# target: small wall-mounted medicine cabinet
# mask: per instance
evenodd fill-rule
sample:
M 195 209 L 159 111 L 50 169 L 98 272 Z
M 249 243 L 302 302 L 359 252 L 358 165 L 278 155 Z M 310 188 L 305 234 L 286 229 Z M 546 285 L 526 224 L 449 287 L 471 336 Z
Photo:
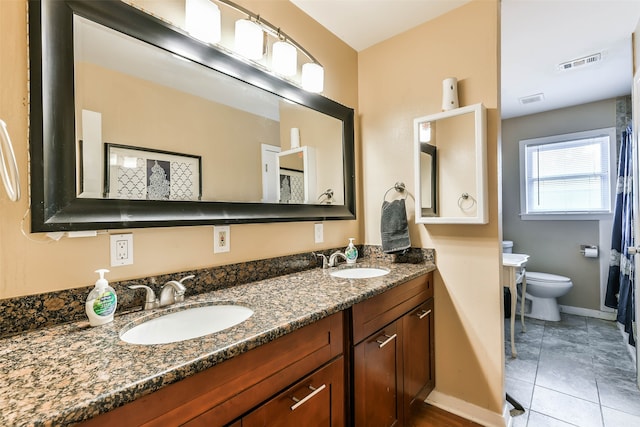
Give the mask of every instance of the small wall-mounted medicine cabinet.
M 488 218 L 486 164 L 486 116 L 485 107 L 480 103 L 414 119 L 415 210 L 415 222 L 427 224 L 487 224 Z

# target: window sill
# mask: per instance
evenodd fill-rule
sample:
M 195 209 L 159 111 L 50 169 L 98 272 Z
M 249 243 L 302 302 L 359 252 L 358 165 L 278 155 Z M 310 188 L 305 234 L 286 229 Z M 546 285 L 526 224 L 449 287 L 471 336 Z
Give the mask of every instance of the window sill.
M 536 221 L 555 220 L 568 220 L 572 221 L 587 220 L 593 221 L 594 220 L 612 220 L 613 216 L 613 212 L 609 212 L 607 213 L 569 213 L 529 214 L 519 214 L 521 220 L 528 221 L 532 220 Z

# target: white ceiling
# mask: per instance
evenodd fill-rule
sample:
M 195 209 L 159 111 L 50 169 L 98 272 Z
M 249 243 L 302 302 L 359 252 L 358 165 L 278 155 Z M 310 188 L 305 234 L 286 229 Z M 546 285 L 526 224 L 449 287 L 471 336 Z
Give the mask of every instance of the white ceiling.
M 631 51 L 631 36 L 640 18 L 640 0 L 502 0 L 501 21 L 501 62 L 501 106 L 503 119 L 542 112 L 623 95 L 630 94 L 632 78 Z M 290 0 L 296 5 L 356 50 L 360 51 L 460 6 L 469 0 Z M 558 71 L 558 64 L 601 52 L 603 61 L 566 71 Z M 543 101 L 522 105 L 519 98 L 543 93 Z

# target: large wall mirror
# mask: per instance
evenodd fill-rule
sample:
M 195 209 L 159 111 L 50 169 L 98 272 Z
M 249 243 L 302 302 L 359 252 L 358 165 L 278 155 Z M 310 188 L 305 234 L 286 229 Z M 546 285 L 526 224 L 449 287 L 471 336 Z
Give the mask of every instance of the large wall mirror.
M 486 170 L 486 148 L 485 109 L 482 104 L 477 104 L 414 119 L 414 155 L 416 195 L 415 218 L 416 223 L 437 224 L 484 224 L 488 222 L 488 216 Z
M 309 93 L 219 49 L 190 37 L 186 32 L 119 1 L 30 1 L 32 231 L 77 230 L 255 222 L 343 219 L 355 219 L 353 110 L 317 94 Z M 300 197 L 285 193 L 300 180 L 306 192 Z

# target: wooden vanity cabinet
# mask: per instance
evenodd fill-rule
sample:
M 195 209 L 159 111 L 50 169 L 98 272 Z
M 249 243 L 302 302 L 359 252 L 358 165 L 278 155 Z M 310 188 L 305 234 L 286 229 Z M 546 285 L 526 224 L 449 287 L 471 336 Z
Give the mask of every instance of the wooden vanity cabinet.
M 284 426 L 340 427 L 351 424 L 357 427 L 400 426 L 407 424 L 412 402 L 422 401 L 434 386 L 433 301 L 432 273 L 428 273 L 355 305 L 348 310 L 332 315 L 230 359 L 81 424 L 85 426 L 229 426 L 233 427 Z
M 408 420 L 411 403 L 423 400 L 434 387 L 433 307 L 433 296 L 432 273 L 419 277 L 352 307 L 351 318 L 353 384 L 350 401 L 353 409 L 353 423 L 356 427 L 385 426 L 403 426 Z

